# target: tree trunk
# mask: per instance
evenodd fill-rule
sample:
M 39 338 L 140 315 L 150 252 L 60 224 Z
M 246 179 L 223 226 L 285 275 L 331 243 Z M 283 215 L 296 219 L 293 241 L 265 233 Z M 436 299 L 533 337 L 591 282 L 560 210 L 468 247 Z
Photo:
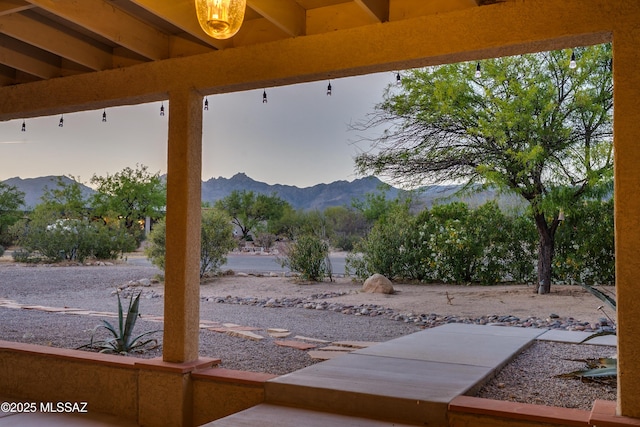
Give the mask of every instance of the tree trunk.
M 536 226 L 539 236 L 538 259 L 538 286 L 535 292 L 542 294 L 550 293 L 551 288 L 552 266 L 552 262 L 554 254 L 555 234 L 558 222 L 555 218 L 550 227 L 543 214 L 534 214 Z

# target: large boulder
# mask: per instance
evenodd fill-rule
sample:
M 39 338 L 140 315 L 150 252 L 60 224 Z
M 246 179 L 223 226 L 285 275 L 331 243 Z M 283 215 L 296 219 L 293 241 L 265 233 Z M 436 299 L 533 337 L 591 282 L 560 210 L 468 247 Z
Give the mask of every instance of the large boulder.
M 394 289 L 392 283 L 389 279 L 382 275 L 376 273 L 365 280 L 362 289 L 365 292 L 369 293 L 373 293 L 394 294 Z

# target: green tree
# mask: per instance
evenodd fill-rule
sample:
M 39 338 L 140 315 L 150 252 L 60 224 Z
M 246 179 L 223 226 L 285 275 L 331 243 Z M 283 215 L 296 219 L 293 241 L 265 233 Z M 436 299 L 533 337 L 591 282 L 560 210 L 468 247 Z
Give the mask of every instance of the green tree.
M 86 218 L 89 214 L 88 201 L 84 196 L 78 179 L 70 176 L 68 177 L 57 177 L 56 183 L 56 187 L 52 188 L 46 187 L 39 203 L 34 210 L 35 217 L 46 217 L 49 222 L 60 219 L 81 219 Z
M 256 230 L 261 227 L 266 227 L 268 221 L 278 220 L 285 213 L 288 203 L 274 194 L 270 195 L 260 194 L 256 194 L 252 191 L 241 191 L 235 190 L 228 196 L 215 202 L 215 207 L 224 210 L 231 217 L 234 224 L 239 227 L 242 234 L 242 239 L 248 239 L 251 232 Z
M 226 254 L 236 246 L 236 242 L 233 236 L 233 228 L 230 217 L 224 212 L 217 209 L 205 208 L 202 213 L 201 230 L 201 246 L 200 269 L 200 278 L 209 273 L 216 273 L 227 260 Z M 145 249 L 145 253 L 153 264 L 164 270 L 165 265 L 166 243 L 166 226 L 164 217 L 155 224 L 149 236 L 149 244 Z
M 4 245 L 7 246 L 12 243 L 12 239 L 8 231 L 10 226 L 17 222 L 22 215 L 20 207 L 24 205 L 24 193 L 18 190 L 17 187 L 8 185 L 0 181 L 0 245 Z
M 403 194 L 393 199 L 387 199 L 386 192 L 391 186 L 382 184 L 379 189 L 380 191 L 376 193 L 368 193 L 364 195 L 364 199 L 356 199 L 352 200 L 351 205 L 356 211 L 360 212 L 363 217 L 372 225 L 379 220 L 384 220 L 389 213 L 394 211 L 398 206 L 403 205 L 407 207 L 410 207 L 412 200 L 409 194 Z
M 153 219 L 160 217 L 161 211 L 166 204 L 166 187 L 158 173 L 151 174 L 145 165 L 136 165 L 136 169 L 127 167 L 113 175 L 103 177 L 95 175 L 91 178 L 91 182 L 96 188 L 96 192 L 92 198 L 91 203 L 94 209 L 94 215 L 102 218 L 105 223 L 116 218 L 122 220 L 126 228 L 135 234 L 140 230 L 139 222 L 144 221 L 147 216 Z
M 57 181 L 57 187 L 51 189 L 47 188 L 42 197 L 42 202 L 35 207 L 28 220 L 23 220 L 15 224 L 12 229 L 24 251 L 20 256 L 26 258 L 35 253 L 40 257 L 50 261 L 71 260 L 83 262 L 86 258 L 93 257 L 104 259 L 113 259 L 123 252 L 127 252 L 135 249 L 135 241 L 132 236 L 128 235 L 118 222 L 106 224 L 91 220 L 86 201 L 83 197 L 80 185 L 76 180 L 59 177 Z
M 323 213 L 326 219 L 327 227 L 330 231 L 328 236 L 333 247 L 348 251 L 352 250 L 356 242 L 363 238 L 368 229 L 368 225 L 362 213 L 352 208 L 348 208 L 344 206 L 335 206 L 331 207 L 327 207 Z
M 569 51 L 556 51 L 482 61 L 481 76 L 474 77 L 475 64 L 454 64 L 407 72 L 399 90 L 389 88 L 370 118 L 354 127 L 367 130 L 385 125 L 384 135 L 372 141 L 376 149 L 356 157 L 356 166 L 363 173 L 386 174 L 396 182 L 413 185 L 446 181 L 464 182 L 466 190 L 491 185 L 519 195 L 529 203 L 538 234 L 538 293 L 550 293 L 555 234 L 560 223 L 559 210 L 569 211 L 585 198 L 604 193 L 612 178 L 612 100 L 611 45 L 601 45 L 577 50 L 578 68 L 569 68 Z

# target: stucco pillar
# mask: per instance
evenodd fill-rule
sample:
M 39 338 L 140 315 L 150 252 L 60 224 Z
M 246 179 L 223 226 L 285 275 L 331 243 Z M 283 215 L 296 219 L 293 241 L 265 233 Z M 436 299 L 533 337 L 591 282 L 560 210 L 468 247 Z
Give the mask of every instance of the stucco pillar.
M 640 33 L 636 25 L 617 29 L 613 35 L 614 110 L 615 195 L 616 290 L 617 298 L 618 340 L 618 415 L 640 418 L 640 333 L 640 194 L 638 190 L 640 185 L 640 74 L 638 70 L 638 47 L 640 43 Z
M 202 97 L 193 90 L 184 90 L 170 92 L 169 103 L 168 153 L 166 239 L 163 358 L 165 362 L 183 363 L 198 359 L 199 316 L 199 275 L 201 203 L 202 111 Z

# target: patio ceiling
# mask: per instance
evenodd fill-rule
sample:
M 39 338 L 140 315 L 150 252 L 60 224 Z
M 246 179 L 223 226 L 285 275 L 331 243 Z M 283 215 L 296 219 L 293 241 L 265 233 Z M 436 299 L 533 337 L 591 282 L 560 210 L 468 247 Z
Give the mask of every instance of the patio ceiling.
M 245 21 L 239 33 L 230 40 L 216 40 L 207 36 L 200 28 L 195 15 L 194 0 L 0 0 L 0 86 L 17 85 L 56 78 L 134 66 L 140 64 L 281 40 L 325 33 L 384 22 L 399 21 L 416 17 L 477 7 L 505 0 L 247 0 Z

